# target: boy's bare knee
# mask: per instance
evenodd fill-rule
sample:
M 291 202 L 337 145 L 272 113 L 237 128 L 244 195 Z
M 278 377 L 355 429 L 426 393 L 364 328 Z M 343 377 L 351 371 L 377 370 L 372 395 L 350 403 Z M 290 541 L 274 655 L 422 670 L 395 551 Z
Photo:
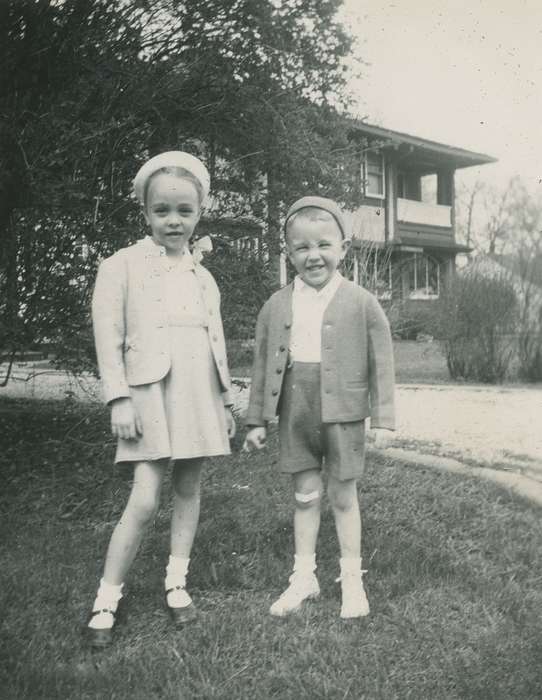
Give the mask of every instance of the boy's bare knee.
M 348 511 L 353 507 L 357 507 L 357 494 L 355 480 L 350 480 L 343 482 L 337 480 L 329 481 L 328 488 L 328 498 L 333 509 L 339 511 L 344 512 Z

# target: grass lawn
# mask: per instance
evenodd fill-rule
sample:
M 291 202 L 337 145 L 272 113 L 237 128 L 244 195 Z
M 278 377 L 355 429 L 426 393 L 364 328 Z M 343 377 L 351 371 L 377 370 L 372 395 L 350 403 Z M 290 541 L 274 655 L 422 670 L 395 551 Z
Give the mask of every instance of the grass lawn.
M 105 652 L 91 652 L 84 648 L 80 632 L 93 597 L 110 531 L 123 506 L 130 483 L 125 474 L 110 467 L 113 447 L 107 436 L 107 414 L 78 404 L 0 401 L 0 453 L 2 525 L 0 695 L 5 699 L 187 700 L 192 698 L 259 699 L 273 698 L 402 699 L 533 699 L 542 697 L 542 523 L 539 512 L 489 484 L 371 459 L 361 489 L 365 528 L 363 545 L 372 613 L 364 622 L 340 622 L 337 548 L 331 513 L 325 508 L 318 554 L 322 599 L 295 618 L 277 622 L 267 614 L 268 606 L 286 583 L 292 560 L 292 535 L 288 481 L 275 475 L 276 441 L 271 439 L 269 452 L 252 457 L 238 454 L 209 463 L 204 489 L 201 524 L 194 551 L 189 587 L 202 612 L 199 622 L 179 633 L 170 629 L 163 605 L 163 571 L 168 552 L 168 509 L 167 502 L 141 550 L 126 587 L 126 622 L 119 628 L 116 646 Z

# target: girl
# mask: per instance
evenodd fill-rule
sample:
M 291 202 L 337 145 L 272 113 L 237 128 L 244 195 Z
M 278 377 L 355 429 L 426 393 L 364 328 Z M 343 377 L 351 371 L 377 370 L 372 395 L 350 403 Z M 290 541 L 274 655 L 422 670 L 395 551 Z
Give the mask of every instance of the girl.
M 92 305 L 95 341 L 105 400 L 111 407 L 112 433 L 119 438 L 115 461 L 133 463 L 134 480 L 126 508 L 112 535 L 101 580 L 87 630 L 92 646 L 102 647 L 110 644 L 124 581 L 145 532 L 157 513 L 160 490 L 169 460 L 173 462 L 173 505 L 169 562 L 165 573 L 166 604 L 176 627 L 196 617 L 196 610 L 185 587 L 192 544 L 198 523 L 200 504 L 200 483 L 204 457 L 229 454 L 229 439 L 236 431 L 228 391 L 230 383 L 220 311 L 220 295 L 212 275 L 193 260 L 187 245 L 200 218 L 202 205 L 209 192 L 209 174 L 201 161 L 185 152 L 164 152 L 148 161 L 136 175 L 133 185 L 151 235 L 105 259 L 99 267 Z

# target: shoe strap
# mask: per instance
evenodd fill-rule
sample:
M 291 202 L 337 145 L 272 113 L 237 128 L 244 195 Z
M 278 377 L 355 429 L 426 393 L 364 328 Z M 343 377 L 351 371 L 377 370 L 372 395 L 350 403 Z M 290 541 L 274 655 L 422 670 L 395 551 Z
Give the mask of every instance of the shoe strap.
M 92 611 L 90 617 L 93 617 L 100 614 L 104 613 L 108 613 L 115 617 L 116 611 L 113 610 L 109 608 L 99 608 L 99 609 Z
M 170 593 L 176 590 L 185 590 L 185 586 L 183 585 L 177 585 L 166 589 L 167 590 L 165 592 L 166 596 Z

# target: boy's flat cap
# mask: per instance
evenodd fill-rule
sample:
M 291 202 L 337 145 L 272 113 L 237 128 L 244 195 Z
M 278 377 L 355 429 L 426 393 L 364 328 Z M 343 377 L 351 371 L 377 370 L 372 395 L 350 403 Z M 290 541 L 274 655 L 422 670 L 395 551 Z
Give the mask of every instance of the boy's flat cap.
M 341 209 L 336 202 L 328 198 L 317 196 L 305 196 L 293 203 L 287 212 L 284 224 L 285 230 L 288 220 L 296 213 L 305 208 L 312 207 L 324 210 L 331 214 L 335 219 L 341 231 L 343 238 L 347 238 L 346 231 L 346 223 Z

